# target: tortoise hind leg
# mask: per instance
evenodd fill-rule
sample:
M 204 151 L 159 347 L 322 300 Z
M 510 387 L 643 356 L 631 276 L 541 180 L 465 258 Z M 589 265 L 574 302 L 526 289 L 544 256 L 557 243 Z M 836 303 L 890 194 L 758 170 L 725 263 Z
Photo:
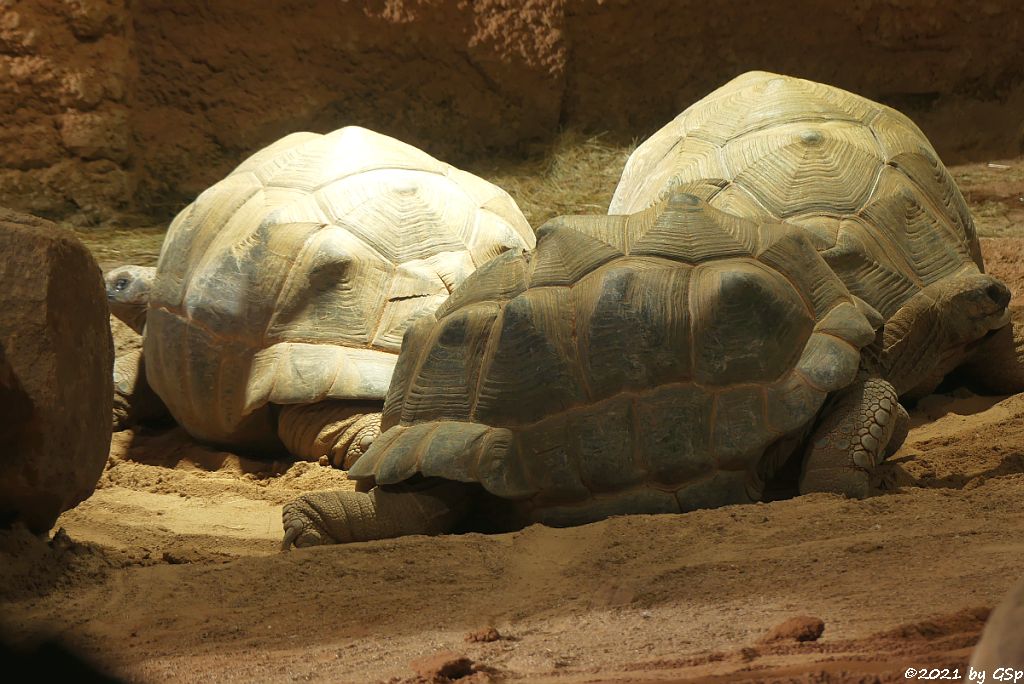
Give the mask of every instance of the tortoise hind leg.
M 909 417 L 906 411 L 899 403 L 895 389 L 891 384 L 879 378 L 870 378 L 857 382 L 842 393 L 827 407 L 825 415 L 813 433 L 810 446 L 805 457 L 800 482 L 800 493 L 821 492 L 833 492 L 856 498 L 866 497 L 870 492 L 870 474 L 873 468 L 899 448 L 908 433 Z
M 390 492 L 377 487 L 367 493 L 342 490 L 319 492 L 304 495 L 286 505 L 283 510 L 283 522 L 285 533 L 282 549 L 287 551 L 292 545 L 299 547 L 390 538 L 413 534 L 435 535 L 452 531 L 470 507 L 473 487 L 463 483 L 442 480 L 438 484 L 416 491 Z
M 335 467 L 347 470 L 380 434 L 381 406 L 379 402 L 324 401 L 307 405 L 287 405 L 281 407 L 278 417 L 278 436 L 289 452 L 296 458 L 309 461 L 318 461 L 325 458 Z

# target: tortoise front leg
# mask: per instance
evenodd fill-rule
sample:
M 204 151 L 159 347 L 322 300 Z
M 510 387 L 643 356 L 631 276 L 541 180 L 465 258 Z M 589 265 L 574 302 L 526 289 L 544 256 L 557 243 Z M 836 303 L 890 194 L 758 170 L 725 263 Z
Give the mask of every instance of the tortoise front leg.
M 856 498 L 866 497 L 870 492 L 869 476 L 874 467 L 897 450 L 906 437 L 909 429 L 909 416 L 898 400 L 895 388 L 890 383 L 876 377 L 859 381 L 838 395 L 826 409 L 824 416 L 812 434 L 811 443 L 805 456 L 800 482 L 800 493 L 821 492 L 833 492 Z
M 134 350 L 115 357 L 113 372 L 114 393 L 112 422 L 114 431 L 121 430 L 142 423 L 155 422 L 169 419 L 170 413 L 166 406 L 147 382 L 144 357 L 141 350 Z
M 291 454 L 300 460 L 317 461 L 325 458 L 335 467 L 347 470 L 380 434 L 381 406 L 380 402 L 359 402 L 325 401 L 307 405 L 287 405 L 282 407 L 278 416 L 278 436 Z

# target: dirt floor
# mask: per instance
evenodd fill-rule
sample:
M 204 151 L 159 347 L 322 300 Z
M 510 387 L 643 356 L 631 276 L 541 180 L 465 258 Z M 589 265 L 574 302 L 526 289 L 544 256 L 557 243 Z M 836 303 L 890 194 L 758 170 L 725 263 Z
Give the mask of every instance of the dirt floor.
M 900 682 L 907 668 L 964 668 L 990 609 L 1021 574 L 1024 555 L 1024 396 L 980 397 L 960 388 L 921 400 L 912 412 L 914 427 L 905 445 L 886 466 L 897 490 L 860 502 L 826 494 L 676 515 L 620 517 L 570 530 L 534 526 L 513 534 L 418 537 L 280 553 L 281 504 L 306 491 L 350 486 L 343 473 L 313 464 L 266 464 L 194 445 L 177 429 L 115 433 L 107 469 L 94 496 L 62 517 L 50 541 L 17 532 L 0 535 L 0 623 L 7 637 L 25 645 L 45 634 L 59 639 L 108 672 L 129 681 L 462 681 L 613 682 Z M 1009 282 L 1017 298 L 1024 296 L 1024 163 L 1024 159 L 953 168 L 978 220 L 985 251 L 990 270 Z

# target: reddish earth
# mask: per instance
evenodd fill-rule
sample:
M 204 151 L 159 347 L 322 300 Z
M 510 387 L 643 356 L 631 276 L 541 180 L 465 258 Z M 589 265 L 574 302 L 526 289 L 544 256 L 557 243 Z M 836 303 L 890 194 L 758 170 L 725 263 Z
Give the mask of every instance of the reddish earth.
M 492 155 L 543 150 L 562 127 L 608 133 L 620 141 L 646 136 L 702 96 L 745 70 L 764 69 L 827 82 L 897 107 L 920 124 L 947 163 L 1019 155 L 1023 149 L 1024 25 L 1017 0 L 953 3 L 924 0 L 863 0 L 854 4 L 817 1 L 704 3 L 691 0 L 376 0 L 258 3 L 241 0 L 6 0 L 0 4 L 0 205 L 75 222 L 158 222 L 169 217 L 252 152 L 293 130 L 327 131 L 354 123 L 392 134 L 460 165 Z
M 535 526 L 514 534 L 420 537 L 286 553 L 278 553 L 280 503 L 300 491 L 342 484 L 343 475 L 311 465 L 295 465 L 279 478 L 244 474 L 254 464 L 188 446 L 175 434 L 136 438 L 126 460 L 123 449 L 132 436 L 122 432 L 100 491 L 60 521 L 67 533 L 48 545 L 27 536 L 4 536 L 4 622 L 9 633 L 53 632 L 111 671 L 136 681 L 267 680 L 374 681 L 422 676 L 424 659 L 448 651 L 472 660 L 478 677 L 574 682 L 623 681 L 900 681 L 906 667 L 964 667 L 987 611 L 1017 578 L 1024 545 L 1024 395 L 1005 399 L 935 396 L 914 414 L 918 426 L 891 466 L 904 484 L 898 492 L 859 502 L 826 495 L 673 516 L 629 516 L 562 531 Z M 797 616 L 814 616 L 825 623 L 820 639 L 800 641 L 801 631 L 764 643 L 778 624 Z M 499 638 L 474 638 L 491 626 Z
M 0 534 L 0 623 L 9 637 L 26 644 L 37 634 L 53 634 L 102 667 L 130 681 L 432 681 L 671 682 L 901 682 L 907 667 L 964 669 L 989 610 L 1020 576 L 1024 545 L 1024 395 L 984 398 L 959 389 L 919 401 L 908 441 L 886 466 L 894 491 L 859 502 L 827 494 L 675 515 L 620 517 L 573 529 L 534 526 L 513 534 L 418 537 L 280 553 L 280 505 L 301 492 L 349 485 L 342 473 L 312 464 L 264 464 L 192 445 L 179 430 L 115 433 L 110 461 L 94 496 L 60 518 L 62 530 L 48 543 L 25 533 Z M 1021 241 L 985 241 L 990 268 L 1020 292 L 1024 274 L 1017 259 Z

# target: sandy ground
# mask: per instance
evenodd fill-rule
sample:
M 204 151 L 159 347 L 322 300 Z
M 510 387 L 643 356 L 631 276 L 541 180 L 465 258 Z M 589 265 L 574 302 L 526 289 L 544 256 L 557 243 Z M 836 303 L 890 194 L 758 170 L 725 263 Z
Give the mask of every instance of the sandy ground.
M 1024 395 L 985 398 L 957 388 L 921 400 L 913 411 L 914 429 L 887 467 L 894 491 L 860 502 L 826 494 L 677 515 L 621 517 L 569 530 L 534 526 L 513 534 L 418 537 L 280 553 L 280 505 L 302 492 L 350 486 L 343 473 L 311 464 L 263 463 L 194 445 L 177 429 L 116 433 L 107 469 L 94 496 L 62 517 L 51 541 L 18 532 L 0 534 L 0 626 L 9 639 L 25 645 L 42 635 L 55 636 L 110 673 L 129 681 L 386 681 L 509 680 L 567 682 L 899 682 L 907 668 L 964 668 L 989 610 L 1021 575 L 1024 556 Z M 988 188 L 986 178 L 1024 168 L 1018 161 L 1014 167 L 955 169 L 993 225 L 1008 226 L 989 235 L 1021 235 L 1021 179 Z M 983 245 L 990 268 L 1024 297 L 1023 239 L 1005 237 Z M 792 617 L 798 620 L 767 641 L 772 630 Z M 816 633 L 816 619 L 825 626 L 818 640 L 796 640 Z M 963 177 L 975 172 L 985 177 L 972 184 Z

